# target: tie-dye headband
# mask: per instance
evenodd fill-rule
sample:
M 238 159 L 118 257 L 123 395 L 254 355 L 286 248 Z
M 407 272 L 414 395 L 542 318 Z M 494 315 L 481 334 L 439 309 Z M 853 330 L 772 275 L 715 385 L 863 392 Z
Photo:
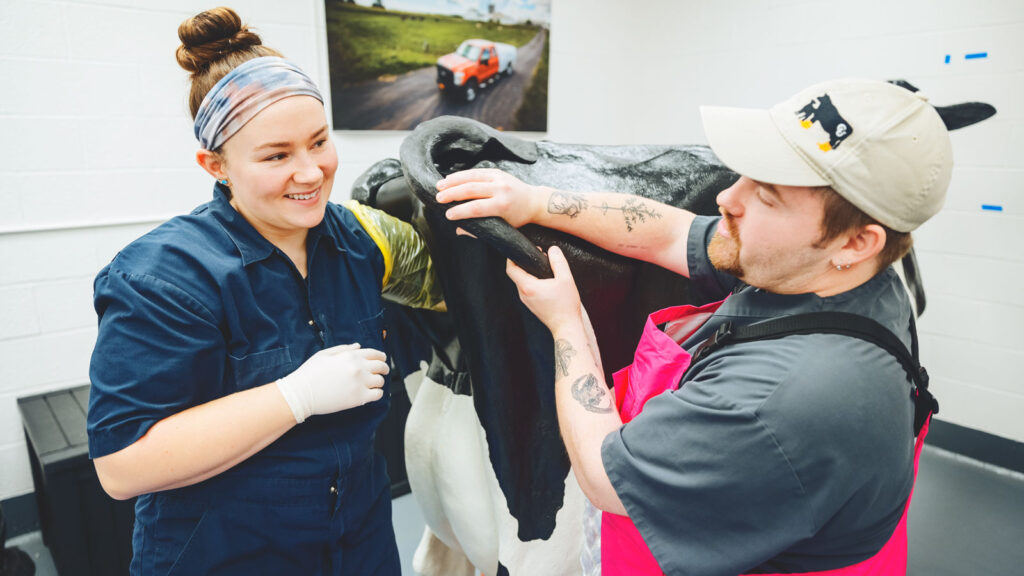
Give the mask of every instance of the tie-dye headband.
M 226 75 L 211 89 L 202 102 L 195 117 L 194 132 L 201 146 L 208 150 L 216 150 L 264 108 L 284 98 L 299 95 L 312 96 L 323 102 L 323 98 L 313 81 L 293 63 L 283 58 L 270 56 L 257 58 L 244 62 Z

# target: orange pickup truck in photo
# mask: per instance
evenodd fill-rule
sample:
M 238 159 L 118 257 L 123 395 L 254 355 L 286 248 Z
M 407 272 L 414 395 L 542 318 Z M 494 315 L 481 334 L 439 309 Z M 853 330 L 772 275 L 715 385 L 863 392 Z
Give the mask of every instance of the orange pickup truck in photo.
M 437 64 L 437 84 L 444 95 L 458 95 L 468 102 L 475 100 L 481 88 L 485 88 L 500 77 L 513 74 L 517 48 L 511 45 L 479 39 L 470 39 L 462 42 L 456 51 L 440 57 Z

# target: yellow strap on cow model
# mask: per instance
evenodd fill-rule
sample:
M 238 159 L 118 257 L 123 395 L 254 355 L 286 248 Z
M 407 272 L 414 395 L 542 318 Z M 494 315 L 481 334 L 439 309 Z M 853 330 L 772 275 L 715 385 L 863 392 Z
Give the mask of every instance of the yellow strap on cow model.
M 384 260 L 385 268 L 382 284 L 382 295 L 388 299 L 404 305 L 439 310 L 444 310 L 443 295 L 426 244 L 411 225 L 380 210 L 366 206 L 354 200 L 348 200 L 344 204 L 354 215 L 381 251 Z

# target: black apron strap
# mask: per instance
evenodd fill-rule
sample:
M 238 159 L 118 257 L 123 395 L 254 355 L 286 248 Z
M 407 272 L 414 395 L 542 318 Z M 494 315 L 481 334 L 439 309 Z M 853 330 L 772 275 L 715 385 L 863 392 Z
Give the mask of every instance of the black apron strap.
M 744 326 L 733 326 L 731 322 L 722 323 L 713 335 L 698 346 L 693 358 L 694 363 L 721 347 L 728 344 L 780 338 L 800 334 L 829 333 L 844 335 L 867 341 L 876 345 L 893 355 L 900 363 L 912 382 L 911 397 L 915 405 L 914 432 L 916 436 L 930 414 L 939 413 L 938 402 L 928 390 L 929 377 L 925 368 L 920 365 L 918 358 L 918 340 L 913 315 L 910 321 L 910 329 L 912 341 L 912 352 L 888 329 L 871 319 L 857 314 L 841 312 L 814 312 L 777 318 Z

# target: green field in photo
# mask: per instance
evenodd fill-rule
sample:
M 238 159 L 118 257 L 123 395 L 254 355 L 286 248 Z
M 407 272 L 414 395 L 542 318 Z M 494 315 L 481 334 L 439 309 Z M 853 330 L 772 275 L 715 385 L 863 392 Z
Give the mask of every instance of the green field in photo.
M 517 110 L 515 122 L 513 129 L 519 131 L 531 131 L 544 132 L 547 128 L 548 81 L 550 36 L 545 39 L 545 44 L 540 62 L 536 68 L 520 108 Z
M 478 38 L 510 44 L 518 47 L 525 44 L 539 32 L 539 26 L 523 25 L 508 26 L 492 22 L 475 22 L 452 16 L 419 14 L 364 7 L 338 0 L 327 0 L 326 5 L 326 20 L 328 37 L 331 41 L 328 48 L 331 82 L 344 84 L 391 75 L 398 75 L 415 69 L 435 65 L 438 57 L 454 51 L 464 39 Z

